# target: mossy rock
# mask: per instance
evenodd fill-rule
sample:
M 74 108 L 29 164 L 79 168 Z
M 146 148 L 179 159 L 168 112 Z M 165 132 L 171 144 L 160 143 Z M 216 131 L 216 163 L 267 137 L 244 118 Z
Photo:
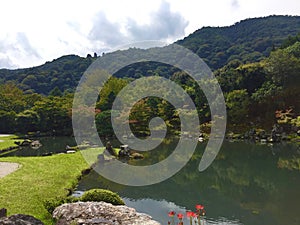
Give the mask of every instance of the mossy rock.
M 88 191 L 87 191 L 81 196 L 80 200 L 84 202 L 93 201 L 99 202 L 102 201 L 113 204 L 114 205 L 122 205 L 126 204 L 124 202 L 119 195 L 111 191 L 102 189 L 92 189 Z

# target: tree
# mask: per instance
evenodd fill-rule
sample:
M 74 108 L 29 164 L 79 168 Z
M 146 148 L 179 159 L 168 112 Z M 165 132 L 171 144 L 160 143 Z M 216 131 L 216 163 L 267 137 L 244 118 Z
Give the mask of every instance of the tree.
M 19 132 L 26 133 L 30 131 L 37 131 L 39 130 L 40 118 L 37 112 L 32 110 L 25 110 L 25 111 L 20 113 L 16 115 L 16 128 Z
M 12 111 L 9 112 L 7 111 L 0 110 L 0 133 L 11 133 L 15 131 L 15 123 L 16 113 Z
M 105 84 L 101 90 L 100 94 L 100 98 L 96 105 L 96 108 L 102 110 L 100 111 L 110 110 L 112 107 L 113 102 L 115 98 L 122 89 L 126 86 L 128 82 L 124 79 L 117 78 L 113 77 L 111 77 Z
M 60 89 L 56 86 L 55 88 L 50 91 L 49 95 L 52 96 L 62 96 L 63 94 Z
M 111 122 L 111 112 L 110 110 L 99 113 L 95 116 L 95 120 L 98 133 L 101 136 L 112 136 L 114 133 Z
M 249 97 L 247 92 L 244 88 L 243 90 L 234 90 L 230 92 L 226 95 L 226 99 L 227 113 L 229 122 L 233 124 L 237 124 L 245 122 L 248 115 L 249 107 L 249 102 L 250 104 Z
M 42 99 L 41 101 L 37 101 L 32 109 L 33 110 L 37 113 L 40 118 L 40 120 L 39 127 L 41 131 L 54 131 L 57 133 L 66 133 L 64 132 L 70 133 L 72 128 L 71 117 L 72 99 L 65 97 L 56 97 L 50 96 Z
M 24 98 L 23 91 L 18 88 L 15 84 L 11 83 L 7 83 L 5 84 L 0 86 L 0 110 L 9 111 L 7 112 L 12 111 L 18 113 L 22 111 L 23 111 L 26 106 L 26 101 L 25 103 Z
M 300 79 L 300 42 L 298 42 L 293 45 L 285 49 L 279 49 L 276 51 L 271 53 L 270 57 L 267 59 L 266 64 L 266 69 L 269 75 L 275 83 L 282 86 L 286 88 L 289 88 L 293 86 L 298 86 Z

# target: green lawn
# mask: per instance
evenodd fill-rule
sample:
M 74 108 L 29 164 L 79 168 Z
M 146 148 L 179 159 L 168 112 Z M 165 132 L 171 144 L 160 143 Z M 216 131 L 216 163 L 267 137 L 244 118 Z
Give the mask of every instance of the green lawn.
M 18 146 L 13 142 L 20 140 L 16 138 L 19 138 L 15 135 L 3 136 L 0 135 L 0 150 L 2 150 L 12 146 Z
M 77 182 L 82 170 L 87 169 L 89 166 L 79 151 L 74 154 L 63 154 L 44 157 L 6 157 L 0 158 L 0 161 L 7 162 L 15 162 L 21 164 L 22 166 L 19 170 L 5 177 L 0 179 L 0 208 L 7 208 L 9 215 L 19 213 L 32 215 L 41 220 L 46 224 L 52 224 L 51 215 L 44 209 L 43 202 L 44 200 L 58 197 L 66 196 L 68 192 L 66 189 L 73 187 Z M 91 159 L 96 157 L 99 152 L 99 149 L 88 149 L 83 151 L 89 155 Z

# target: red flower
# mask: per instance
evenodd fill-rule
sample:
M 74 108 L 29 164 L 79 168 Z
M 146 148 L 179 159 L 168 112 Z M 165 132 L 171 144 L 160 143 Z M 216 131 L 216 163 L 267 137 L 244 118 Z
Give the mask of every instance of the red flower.
M 196 213 L 189 211 L 187 211 L 186 214 L 186 216 L 190 218 L 191 217 L 195 217 L 198 215 Z
M 197 210 L 203 210 L 204 208 L 204 206 L 199 204 L 197 204 L 196 207 Z
M 178 219 L 181 219 L 179 220 L 183 219 L 184 215 L 180 213 L 177 214 Z
M 173 217 L 176 213 L 173 211 L 169 212 L 168 215 L 169 217 Z

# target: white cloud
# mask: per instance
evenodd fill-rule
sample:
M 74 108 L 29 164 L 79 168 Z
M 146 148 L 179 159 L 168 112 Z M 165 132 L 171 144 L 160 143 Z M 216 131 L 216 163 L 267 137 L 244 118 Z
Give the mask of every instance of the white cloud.
M 188 21 L 186 21 L 184 17 L 178 12 L 172 12 L 170 8 L 170 3 L 163 1 L 157 11 L 150 14 L 151 20 L 149 24 L 143 25 L 139 25 L 136 21 L 132 20 L 128 24 L 128 30 L 135 41 L 147 40 L 176 39 L 183 36 L 185 33 L 185 29 L 188 25 Z
M 171 11 L 169 2 L 162 1 L 157 11 L 151 11 L 149 17 L 152 19 L 147 23 L 141 24 L 133 18 L 128 17 L 121 23 L 113 22 L 109 20 L 104 12 L 102 11 L 95 15 L 93 22 L 94 22 L 93 28 L 89 34 L 89 38 L 99 44 L 101 46 L 94 46 L 97 48 L 104 46 L 112 48 L 119 45 L 128 44 L 139 41 L 150 40 L 167 40 L 171 39 L 173 41 L 185 35 L 185 28 L 187 27 L 188 23 L 181 15 L 180 13 Z
M 124 35 L 121 31 L 121 25 L 118 23 L 112 22 L 108 20 L 104 12 L 102 12 L 102 11 L 98 13 L 94 19 L 94 24 L 92 29 L 88 37 L 93 41 L 97 41 L 101 42 L 105 45 L 111 46 L 112 45 L 118 45 L 122 43 L 125 36 Z
M 239 8 L 240 4 L 239 6 L 239 1 L 237 0 L 232 0 L 231 5 L 233 8 Z
M 20 59 L 22 59 L 25 63 L 30 65 L 32 61 L 41 59 L 41 58 L 36 49 L 32 46 L 24 32 L 18 32 L 16 33 L 10 33 L 4 36 L 4 38 L 0 38 L 0 66 L 5 67 L 11 68 L 15 68 L 19 66 L 15 63 Z
M 0 67 L 27 67 L 40 64 L 66 54 L 78 54 L 83 56 L 94 51 L 104 51 L 113 48 L 120 44 L 126 44 L 130 42 L 154 39 L 173 41 L 183 37 L 204 26 L 219 26 L 230 25 L 243 19 L 274 14 L 288 15 L 299 15 L 300 0 L 222 0 L 153 0 L 149 1 L 131 0 L 122 1 L 118 0 L 91 0 L 87 2 L 76 0 L 61 0 L 41 1 L 29 0 L 23 1 L 11 0 L 1 3 L 0 24 Z
M 0 53 L 0 64 L 2 68 L 17 68 L 17 65 L 14 64 L 10 58 L 6 55 L 2 53 Z

